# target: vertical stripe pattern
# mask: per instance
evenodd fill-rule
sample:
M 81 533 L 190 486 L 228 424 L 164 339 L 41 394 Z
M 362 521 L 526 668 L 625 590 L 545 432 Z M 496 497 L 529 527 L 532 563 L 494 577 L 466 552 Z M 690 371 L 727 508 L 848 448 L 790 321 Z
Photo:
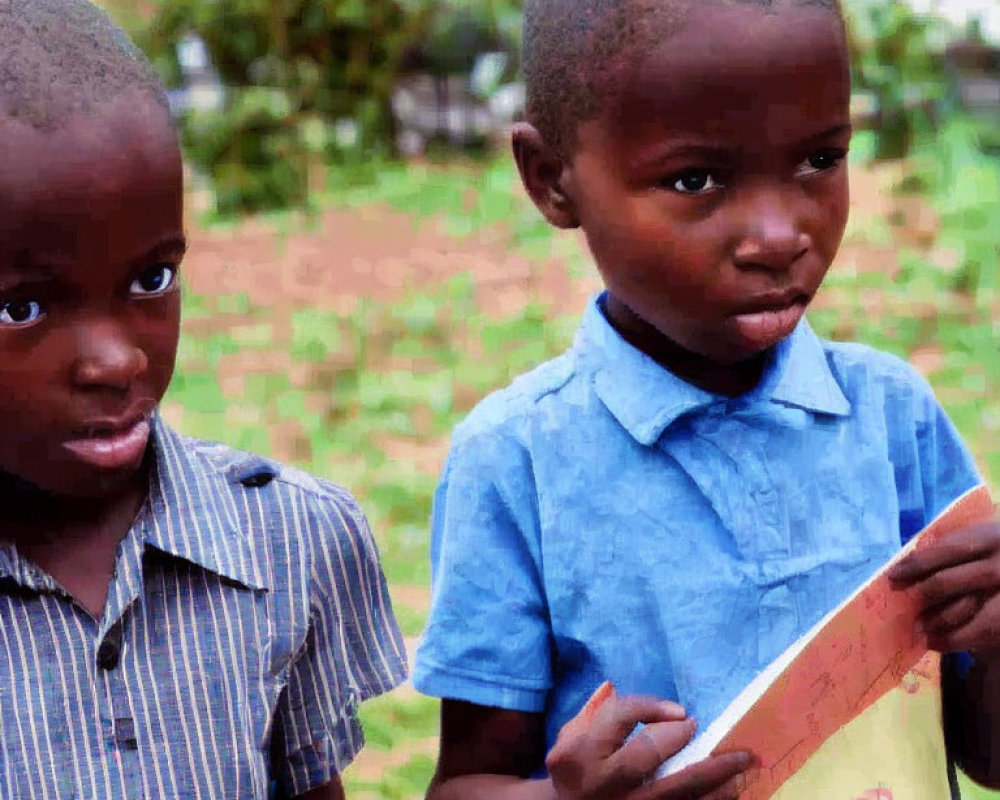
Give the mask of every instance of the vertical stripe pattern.
M 129 799 L 264 800 L 275 781 L 282 796 L 296 796 L 329 781 L 349 763 L 364 743 L 356 709 L 361 701 L 389 690 L 406 677 L 405 654 L 392 612 L 375 542 L 355 499 L 343 489 L 287 467 L 219 445 L 181 437 L 157 419 L 154 437 L 156 460 L 148 504 L 121 545 L 103 619 L 96 620 L 71 601 L 52 579 L 21 557 L 13 545 L 0 542 L 0 791 L 4 800 Z M 272 738 L 281 745 L 271 764 Z

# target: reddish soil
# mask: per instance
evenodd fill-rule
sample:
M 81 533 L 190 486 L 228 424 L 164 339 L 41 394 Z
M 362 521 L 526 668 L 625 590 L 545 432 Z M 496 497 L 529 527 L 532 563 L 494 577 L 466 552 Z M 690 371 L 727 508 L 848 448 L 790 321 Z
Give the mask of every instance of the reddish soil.
M 348 313 L 362 297 L 384 302 L 401 299 L 409 292 L 431 289 L 457 274 L 471 273 L 475 279 L 477 306 L 487 314 L 506 314 L 534 299 L 552 308 L 578 309 L 595 283 L 571 279 L 565 264 L 554 258 L 536 264 L 513 252 L 496 230 L 486 230 L 465 239 L 454 239 L 436 230 L 436 224 L 416 225 L 411 217 L 381 206 L 363 211 L 326 211 L 314 231 L 304 229 L 291 235 L 278 234 L 271 225 L 250 219 L 232 231 L 193 231 L 185 270 L 189 284 L 198 294 L 219 295 L 247 294 L 253 305 L 274 308 L 312 306 Z

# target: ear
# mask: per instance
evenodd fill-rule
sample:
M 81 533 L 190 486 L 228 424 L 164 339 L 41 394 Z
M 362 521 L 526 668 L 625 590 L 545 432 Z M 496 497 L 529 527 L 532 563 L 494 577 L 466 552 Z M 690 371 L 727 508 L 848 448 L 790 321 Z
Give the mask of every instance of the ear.
M 522 122 L 515 124 L 512 133 L 513 154 L 524 186 L 528 194 L 550 224 L 556 227 L 566 229 L 579 227 L 580 223 L 573 203 L 563 186 L 567 163 L 545 141 L 539 131 L 529 123 Z

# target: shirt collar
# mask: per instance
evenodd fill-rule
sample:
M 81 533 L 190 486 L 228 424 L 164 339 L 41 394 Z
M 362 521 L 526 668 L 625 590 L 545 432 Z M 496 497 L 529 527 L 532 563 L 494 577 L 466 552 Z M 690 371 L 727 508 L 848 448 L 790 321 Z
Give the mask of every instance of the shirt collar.
M 154 449 L 156 460 L 151 482 L 149 506 L 143 520 L 145 543 L 165 553 L 186 560 L 250 588 L 267 589 L 251 545 L 240 529 L 233 504 L 224 501 L 231 494 L 234 470 L 217 469 L 192 447 L 192 443 L 167 426 L 157 414 L 154 418 Z
M 8 582 L 16 586 L 35 592 L 55 592 L 60 588 L 50 576 L 19 555 L 16 547 L 12 542 L 0 542 L 0 592 L 3 592 L 3 583 Z
M 594 387 L 603 404 L 637 442 L 645 446 L 653 445 L 671 424 L 684 415 L 731 399 L 705 391 L 681 379 L 624 340 L 609 324 L 601 309 L 604 295 L 598 295 L 589 304 L 573 345 L 576 351 L 592 363 Z M 775 348 L 758 387 L 745 397 L 744 401 L 771 402 L 796 407 L 818 414 L 845 416 L 850 413 L 850 405 L 831 371 L 821 342 L 804 319 L 792 334 Z
M 153 446 L 155 461 L 150 480 L 149 499 L 137 521 L 146 544 L 164 553 L 187 561 L 250 588 L 267 589 L 250 544 L 233 515 L 233 506 L 223 501 L 232 491 L 231 485 L 236 469 L 220 470 L 195 453 L 190 442 L 167 426 L 157 414 L 153 418 Z M 0 581 L 7 579 L 22 587 L 39 592 L 57 591 L 58 587 L 51 577 L 18 554 L 16 546 L 8 542 L 0 542 Z

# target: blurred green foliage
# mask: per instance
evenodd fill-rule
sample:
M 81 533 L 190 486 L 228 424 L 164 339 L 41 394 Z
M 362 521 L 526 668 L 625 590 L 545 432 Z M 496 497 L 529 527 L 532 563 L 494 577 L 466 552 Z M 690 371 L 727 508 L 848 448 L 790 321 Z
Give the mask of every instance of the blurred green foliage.
M 334 138 L 328 122 L 345 117 L 356 121 L 357 141 L 351 145 L 365 152 L 391 141 L 390 92 L 408 47 L 426 33 L 433 9 L 430 0 L 220 0 L 208 4 L 197 0 L 162 0 L 154 4 L 153 18 L 132 29 L 141 47 L 151 56 L 172 88 L 183 83 L 177 47 L 192 32 L 202 39 L 229 98 L 222 111 L 190 111 L 182 121 L 183 138 L 190 160 L 211 178 L 216 189 L 218 212 L 225 214 L 304 205 L 308 199 L 309 152 L 323 151 Z
M 390 106 L 391 91 L 402 73 L 416 69 L 441 75 L 469 72 L 474 56 L 485 49 L 516 49 L 520 0 L 267 0 L 154 0 L 147 15 L 122 2 L 107 3 L 158 67 L 169 89 L 180 87 L 184 81 L 177 48 L 190 33 L 201 38 L 229 98 L 221 111 L 190 111 L 182 121 L 183 138 L 190 160 L 211 178 L 218 192 L 218 210 L 222 215 L 304 205 L 308 200 L 309 158 L 359 161 L 391 151 L 395 131 Z
M 856 90 L 868 91 L 874 99 L 875 127 L 877 137 L 876 158 L 902 158 L 908 154 L 917 130 L 931 123 L 936 105 L 945 98 L 946 82 L 942 54 L 935 51 L 932 42 L 941 27 L 931 16 L 916 13 L 904 0 L 853 0 L 848 6 L 848 20 L 851 39 L 853 80 Z

